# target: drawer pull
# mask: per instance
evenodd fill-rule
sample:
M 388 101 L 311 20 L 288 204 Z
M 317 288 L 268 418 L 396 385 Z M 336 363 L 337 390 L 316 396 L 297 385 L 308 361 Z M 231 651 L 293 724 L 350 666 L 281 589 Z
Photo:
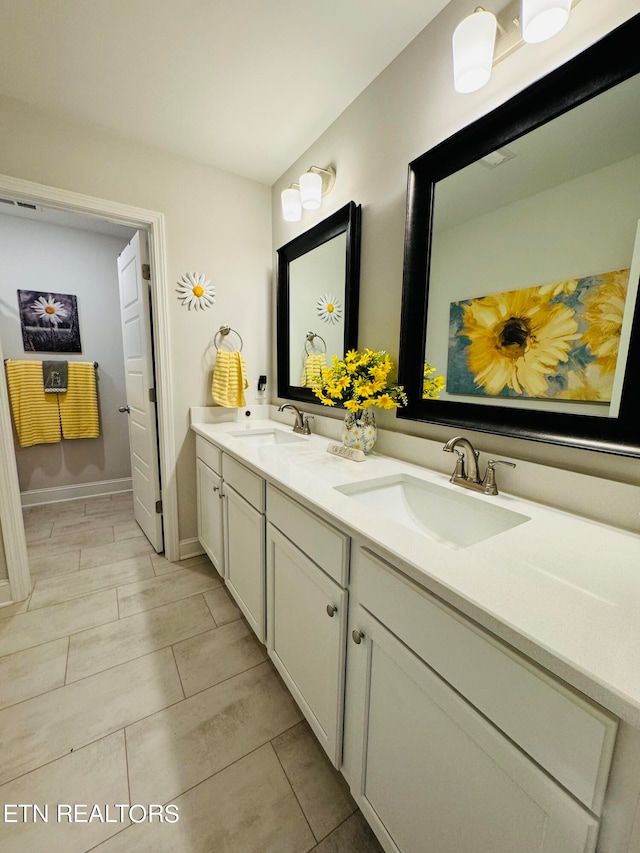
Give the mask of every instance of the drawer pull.
M 329 617 L 333 618 L 334 614 L 336 613 L 338 608 L 332 604 L 328 604 L 326 607 L 326 611 L 329 616 Z
M 365 636 L 363 632 L 358 630 L 353 630 L 352 635 L 353 642 L 359 645 L 364 637 Z

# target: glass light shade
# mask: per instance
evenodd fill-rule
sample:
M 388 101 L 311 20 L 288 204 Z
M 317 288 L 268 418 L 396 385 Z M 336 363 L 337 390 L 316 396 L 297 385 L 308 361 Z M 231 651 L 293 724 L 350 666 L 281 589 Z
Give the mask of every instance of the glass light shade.
M 290 222 L 296 222 L 301 220 L 302 216 L 302 207 L 299 189 L 289 188 L 281 192 L 282 215 L 284 220 Z
M 554 36 L 564 27 L 568 20 L 571 8 L 572 0 L 522 0 L 522 36 L 524 41 L 528 43 L 540 43 Z
M 489 11 L 480 11 L 474 13 L 461 21 L 454 32 L 453 37 L 453 51 L 454 85 L 457 92 L 468 93 L 478 90 L 490 80 L 496 35 L 496 17 Z
M 302 207 L 310 210 L 319 209 L 321 205 L 322 191 L 322 176 L 314 172 L 307 172 L 299 177 L 300 192 Z

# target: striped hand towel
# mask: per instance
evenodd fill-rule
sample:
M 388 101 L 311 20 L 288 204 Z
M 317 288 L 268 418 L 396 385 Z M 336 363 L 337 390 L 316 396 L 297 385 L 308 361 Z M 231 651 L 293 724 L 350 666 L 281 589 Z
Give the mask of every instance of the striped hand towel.
M 239 351 L 228 351 L 218 350 L 213 372 L 212 383 L 212 395 L 214 402 L 221 406 L 228 407 L 242 407 L 246 405 L 244 391 L 248 386 L 244 359 Z
M 54 443 L 61 441 L 61 431 L 58 404 L 58 395 L 44 393 L 42 361 L 32 360 L 7 360 L 6 365 L 7 381 L 12 414 L 20 446 L 27 447 L 42 443 Z
M 306 356 L 301 378 L 301 386 L 312 388 L 316 388 L 322 386 L 322 370 L 327 367 L 326 357 L 325 353 L 311 353 Z
M 68 387 L 66 392 L 58 395 L 50 395 L 59 400 L 60 419 L 62 427 L 62 434 L 65 439 L 96 438 L 100 435 L 95 370 L 93 362 L 70 362 L 68 366 Z

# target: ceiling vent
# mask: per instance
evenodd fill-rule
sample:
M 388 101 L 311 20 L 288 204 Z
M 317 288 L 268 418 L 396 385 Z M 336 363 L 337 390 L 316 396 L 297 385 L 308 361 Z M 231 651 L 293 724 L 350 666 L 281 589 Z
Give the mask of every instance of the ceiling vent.
M 36 205 L 30 203 L 17 201 L 9 199 L 0 198 L 0 203 L 27 209 L 33 210 L 37 210 Z

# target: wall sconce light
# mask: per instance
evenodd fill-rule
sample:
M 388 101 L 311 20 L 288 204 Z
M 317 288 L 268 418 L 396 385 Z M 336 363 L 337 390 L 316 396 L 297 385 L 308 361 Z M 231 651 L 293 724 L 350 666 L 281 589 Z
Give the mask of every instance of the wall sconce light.
M 320 209 L 321 199 L 331 191 L 334 185 L 336 177 L 336 171 L 331 165 L 325 169 L 311 165 L 305 173 L 301 175 L 298 182 L 293 184 L 282 192 L 281 197 L 283 220 L 291 222 L 301 221 L 303 208 L 310 210 Z
M 539 43 L 556 35 L 567 24 L 572 6 L 576 6 L 581 0 L 513 0 L 496 14 L 479 6 L 473 13 L 460 22 L 453 35 L 454 88 L 461 93 L 469 93 L 477 90 L 486 84 L 490 78 L 492 67 L 527 43 Z

